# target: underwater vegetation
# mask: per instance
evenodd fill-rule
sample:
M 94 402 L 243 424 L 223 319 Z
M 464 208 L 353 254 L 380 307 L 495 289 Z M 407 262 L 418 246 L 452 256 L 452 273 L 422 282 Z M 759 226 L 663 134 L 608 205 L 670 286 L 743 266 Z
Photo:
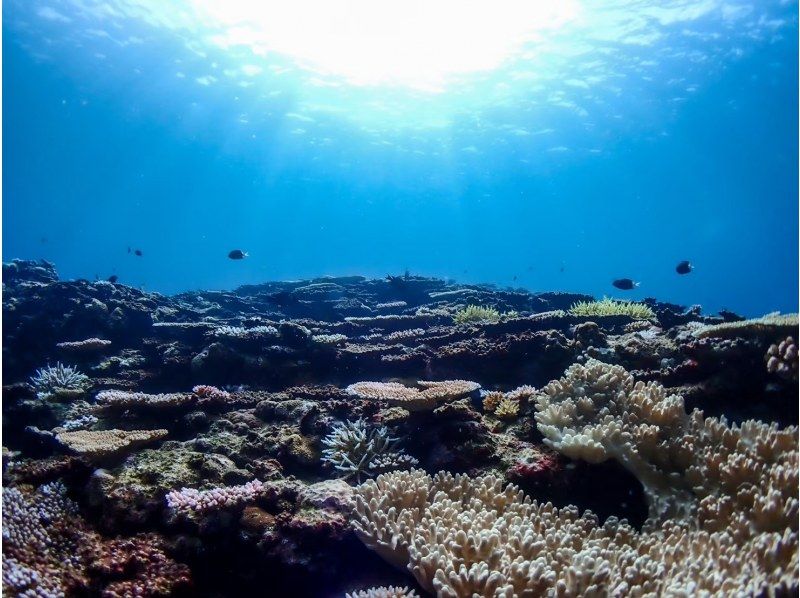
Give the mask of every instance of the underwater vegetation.
M 355 276 L 284 282 L 165 296 L 106 281 L 60 281 L 51 263 L 18 261 L 3 293 L 3 588 L 8 595 L 196 596 L 448 596 L 797 595 L 798 588 L 798 316 L 773 314 L 749 321 L 729 312 L 714 315 L 653 299 L 630 304 L 571 293 L 534 293 L 406 275 L 401 282 Z M 466 301 L 494 313 L 460 324 L 455 319 Z

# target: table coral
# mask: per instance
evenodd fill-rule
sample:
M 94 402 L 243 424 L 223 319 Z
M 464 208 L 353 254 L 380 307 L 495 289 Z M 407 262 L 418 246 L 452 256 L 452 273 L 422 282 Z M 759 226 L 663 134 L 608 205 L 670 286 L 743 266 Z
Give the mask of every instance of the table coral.
M 134 447 L 150 442 L 165 438 L 169 432 L 165 429 L 145 430 L 126 430 L 113 429 L 96 431 L 88 430 L 64 431 L 56 434 L 57 441 L 72 452 L 89 457 L 104 457 L 120 454 Z

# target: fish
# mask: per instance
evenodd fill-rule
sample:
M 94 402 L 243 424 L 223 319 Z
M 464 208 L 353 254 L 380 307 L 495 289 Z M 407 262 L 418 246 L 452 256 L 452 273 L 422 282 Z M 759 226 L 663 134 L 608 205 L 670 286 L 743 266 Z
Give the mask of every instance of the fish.
M 141 250 L 139 249 L 135 249 L 134 252 L 135 255 L 141 257 L 143 254 Z
M 679 262 L 675 269 L 678 274 L 683 275 L 690 273 L 693 269 L 692 264 L 687 260 Z
M 119 278 L 118 275 L 112 275 L 108 279 L 107 278 L 108 282 L 115 283 L 117 282 Z
M 240 260 L 248 257 L 248 253 L 243 251 L 239 249 L 235 249 L 230 251 L 228 255 L 229 259 L 236 260 Z
M 628 278 L 623 278 L 621 279 L 615 279 L 611 284 L 618 289 L 623 290 L 631 290 L 639 286 L 641 284 Z

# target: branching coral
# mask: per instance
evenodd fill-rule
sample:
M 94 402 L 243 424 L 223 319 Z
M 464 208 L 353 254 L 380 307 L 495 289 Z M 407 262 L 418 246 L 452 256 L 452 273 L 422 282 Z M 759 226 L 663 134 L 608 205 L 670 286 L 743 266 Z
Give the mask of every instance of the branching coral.
M 578 302 L 572 305 L 568 313 L 573 316 L 594 317 L 625 316 L 640 320 L 650 320 L 656 318 L 656 314 L 648 305 L 640 303 L 628 301 L 618 301 L 604 297 L 602 300 L 589 302 L 585 301 Z
M 341 344 L 347 342 L 348 338 L 346 335 L 340 334 L 320 334 L 312 336 L 312 342 L 322 345 L 336 345 Z
M 778 344 L 774 344 L 770 346 L 765 357 L 767 364 L 767 370 L 771 373 L 775 373 L 784 378 L 792 380 L 797 380 L 798 376 L 798 348 L 796 343 L 792 337 L 788 337 Z
M 736 427 L 698 412 L 686 414 L 681 396 L 668 396 L 660 385 L 636 383 L 624 369 L 591 360 L 585 365 L 572 365 L 565 377 L 548 385 L 537 399 L 537 424 L 551 446 L 567 455 L 595 462 L 615 458 L 641 480 L 650 503 L 650 515 L 641 532 L 611 517 L 602 526 L 590 512 L 580 515 L 574 507 L 558 509 L 529 500 L 514 485 L 503 487 L 502 480 L 492 475 L 475 478 L 441 473 L 432 478 L 421 471 L 387 473 L 357 487 L 354 529 L 363 542 L 393 564 L 407 567 L 425 588 L 444 597 L 552 595 L 556 596 L 657 595 L 789 595 L 798 591 L 798 431 L 750 421 Z
M 703 326 L 695 329 L 694 334 L 697 338 L 714 337 L 750 337 L 776 333 L 797 333 L 798 325 L 798 314 L 781 314 L 777 311 L 758 318 Z
M 362 399 L 383 401 L 392 406 L 398 406 L 410 411 L 430 411 L 437 407 L 439 403 L 469 396 L 479 390 L 480 386 L 476 383 L 463 380 L 448 380 L 446 381 L 418 381 L 417 383 L 422 389 L 408 387 L 398 383 L 366 382 L 358 382 L 347 387 L 346 392 Z
M 4 488 L 2 494 L 3 588 L 9 595 L 24 596 L 53 596 L 64 595 L 63 587 L 65 579 L 78 565 L 73 538 L 62 537 L 62 524 L 77 511 L 77 505 L 67 498 L 63 484 L 55 482 L 41 486 L 32 496 L 25 494 L 16 488 Z
M 388 429 L 382 426 L 369 428 L 363 419 L 352 422 L 338 423 L 329 435 L 323 439 L 324 450 L 322 460 L 344 474 L 345 479 L 355 477 L 358 481 L 363 476 L 371 476 L 384 471 L 412 467 L 417 464 L 416 459 L 396 449 L 398 440 L 390 437 Z
M 649 499 L 650 517 L 653 522 L 676 518 L 686 520 L 694 516 L 698 508 L 711 509 L 723 508 L 728 518 L 749 518 L 757 502 L 763 501 L 764 517 L 774 517 L 778 529 L 788 528 L 786 516 L 797 510 L 797 431 L 794 426 L 781 431 L 775 426 L 749 420 L 739 426 L 728 426 L 724 419 L 704 418 L 701 411 L 686 413 L 682 396 L 667 394 L 662 386 L 653 382 L 637 382 L 622 368 L 590 359 L 585 365 L 575 364 L 568 369 L 564 377 L 547 385 L 538 399 L 536 419 L 546 443 L 567 456 L 596 463 L 610 459 L 617 460 L 640 480 Z M 744 486 L 759 488 L 765 496 L 737 496 Z
M 500 403 L 504 400 L 505 396 L 504 392 L 495 391 L 491 391 L 486 394 L 482 399 L 482 403 L 484 411 L 488 413 L 494 413 Z
M 249 328 L 233 326 L 221 326 L 214 329 L 211 334 L 218 338 L 223 338 L 245 340 L 255 340 L 274 337 L 278 336 L 278 329 L 272 326 L 257 326 Z
M 47 366 L 36 371 L 35 375 L 30 379 L 40 399 L 49 399 L 55 397 L 74 396 L 84 393 L 89 385 L 89 378 L 71 366 L 65 366 L 59 362 L 54 366 Z
M 233 508 L 255 501 L 267 492 L 267 488 L 260 480 L 254 480 L 240 486 L 233 486 L 203 490 L 188 488 L 169 492 L 166 496 L 166 502 L 169 509 L 176 515 L 189 516 L 201 516 L 215 511 Z
M 516 419 L 519 413 L 520 407 L 519 401 L 513 399 L 505 396 L 498 404 L 495 410 L 495 414 L 499 419 L 510 420 Z
M 462 324 L 480 322 L 497 322 L 501 319 L 501 314 L 497 309 L 475 305 L 469 305 L 456 312 L 453 316 L 453 320 L 455 324 Z

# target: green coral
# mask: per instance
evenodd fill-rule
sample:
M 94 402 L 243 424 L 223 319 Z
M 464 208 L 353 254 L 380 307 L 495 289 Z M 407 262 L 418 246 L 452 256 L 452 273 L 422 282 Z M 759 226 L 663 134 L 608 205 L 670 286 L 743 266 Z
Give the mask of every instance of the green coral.
M 475 305 L 468 305 L 454 314 L 453 319 L 455 324 L 460 324 L 480 322 L 486 322 L 495 323 L 499 321 L 501 317 L 501 313 L 497 309 Z
M 614 316 L 627 316 L 639 320 L 650 320 L 656 318 L 656 314 L 648 305 L 630 301 L 618 301 L 604 297 L 601 301 L 579 302 L 575 303 L 569 310 L 569 314 L 575 316 L 601 317 Z

